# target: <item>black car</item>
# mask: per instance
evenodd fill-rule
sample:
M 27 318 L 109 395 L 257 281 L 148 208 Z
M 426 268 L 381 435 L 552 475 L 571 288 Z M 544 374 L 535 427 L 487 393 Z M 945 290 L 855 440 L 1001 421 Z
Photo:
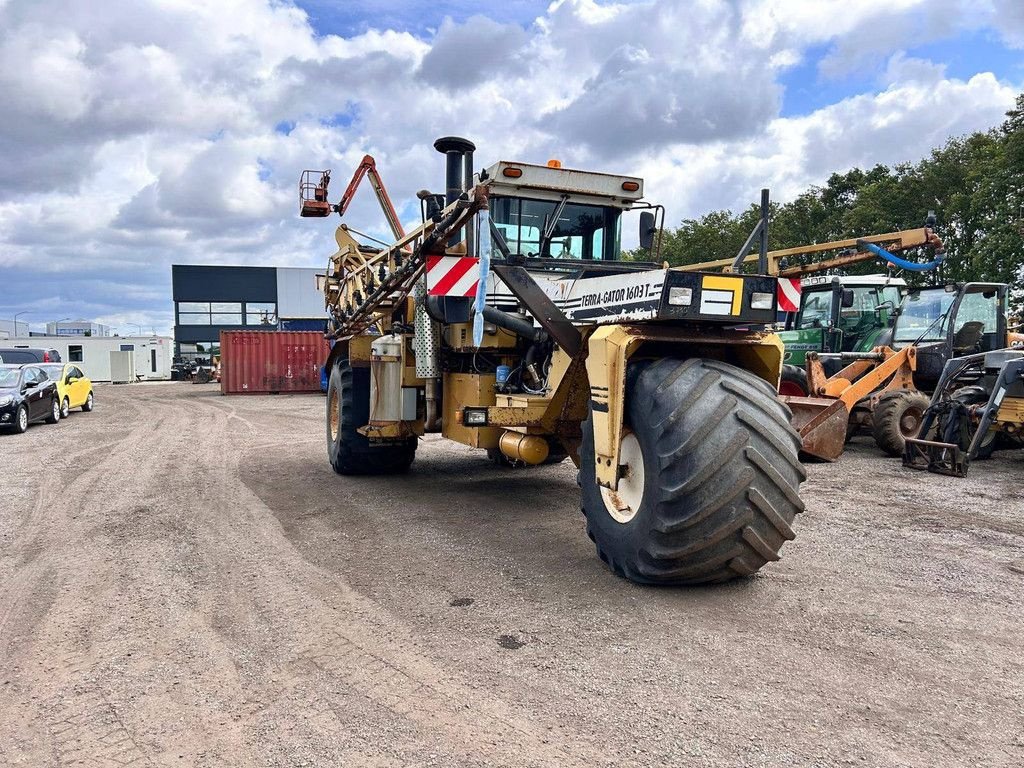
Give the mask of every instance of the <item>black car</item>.
M 0 365 L 0 427 L 10 428 L 19 433 L 25 432 L 31 422 L 41 420 L 54 424 L 60 420 L 60 405 L 56 382 L 49 379 L 42 369 L 34 365 L 6 365 Z
M 0 347 L 0 359 L 5 364 L 57 363 L 62 361 L 61 355 L 56 349 L 50 348 L 15 347 Z

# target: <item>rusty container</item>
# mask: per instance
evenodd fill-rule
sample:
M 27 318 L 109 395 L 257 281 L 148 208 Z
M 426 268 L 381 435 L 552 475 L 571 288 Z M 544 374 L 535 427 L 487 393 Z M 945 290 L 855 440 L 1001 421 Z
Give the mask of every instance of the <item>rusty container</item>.
M 221 394 L 253 394 L 321 392 L 321 371 L 329 352 L 328 342 L 320 332 L 259 331 L 222 331 L 220 335 L 221 377 Z

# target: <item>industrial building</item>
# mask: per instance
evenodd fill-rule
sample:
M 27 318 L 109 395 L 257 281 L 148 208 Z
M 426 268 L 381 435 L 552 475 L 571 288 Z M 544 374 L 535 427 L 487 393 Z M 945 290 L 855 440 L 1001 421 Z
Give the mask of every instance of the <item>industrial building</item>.
M 213 355 L 218 355 L 221 330 L 261 330 L 324 331 L 325 315 L 323 295 L 317 288 L 316 269 L 263 267 L 172 265 L 172 290 L 175 318 L 175 359 L 208 363 Z
M 60 321 L 47 323 L 46 328 L 46 336 L 65 336 L 106 337 L 111 335 L 111 330 L 109 326 L 93 322 L 81 320 Z
M 0 340 L 4 340 L 29 335 L 29 323 L 26 321 L 20 321 L 16 319 L 0 319 Z
M 0 347 L 48 348 L 57 350 L 63 362 L 74 362 L 79 364 L 85 374 L 91 379 L 98 382 L 111 381 L 111 352 L 133 352 L 135 376 L 136 380 L 170 380 L 174 339 L 158 336 L 84 336 L 78 337 L 34 335 L 0 341 Z

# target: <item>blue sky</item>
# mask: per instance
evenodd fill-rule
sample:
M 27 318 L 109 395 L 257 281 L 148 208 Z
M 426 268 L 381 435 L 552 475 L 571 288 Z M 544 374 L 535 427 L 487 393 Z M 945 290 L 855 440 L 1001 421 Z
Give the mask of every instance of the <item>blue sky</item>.
M 60 316 L 171 332 L 170 264 L 183 263 L 322 266 L 334 247 L 335 219 L 311 222 L 296 215 L 295 185 L 301 169 L 332 168 L 339 189 L 364 154 L 372 154 L 406 223 L 417 217 L 416 190 L 440 185 L 442 162 L 430 145 L 438 135 L 460 134 L 476 141 L 479 166 L 507 158 L 539 163 L 556 156 L 567 165 L 644 176 L 648 199 L 665 205 L 669 224 L 719 208 L 745 208 L 765 185 L 783 201 L 839 170 L 920 159 L 952 137 L 997 126 L 1024 86 L 1024 4 L 1017 0 L 657 0 L 611 3 L 606 0 L 405 2 L 301 0 L 224 0 L 217 4 L 114 0 L 103 14 L 76 0 L 0 2 L 0 191 L 0 321 L 22 311 L 35 329 Z M 387 231 L 368 188 L 352 204 L 346 222 L 379 236 Z

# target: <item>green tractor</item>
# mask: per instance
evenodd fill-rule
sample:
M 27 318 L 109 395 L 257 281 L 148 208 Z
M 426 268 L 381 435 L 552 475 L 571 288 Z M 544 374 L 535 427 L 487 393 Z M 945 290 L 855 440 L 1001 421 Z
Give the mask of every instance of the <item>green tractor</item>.
M 778 333 L 785 345 L 784 362 L 779 392 L 783 395 L 804 397 L 809 393 L 805 365 L 807 353 L 869 352 L 874 347 L 892 345 L 892 326 L 896 311 L 907 292 L 905 280 L 884 275 L 841 277 L 817 276 L 801 279 L 801 298 L 798 312 L 787 313 L 785 330 Z M 842 367 L 836 358 L 833 366 Z

